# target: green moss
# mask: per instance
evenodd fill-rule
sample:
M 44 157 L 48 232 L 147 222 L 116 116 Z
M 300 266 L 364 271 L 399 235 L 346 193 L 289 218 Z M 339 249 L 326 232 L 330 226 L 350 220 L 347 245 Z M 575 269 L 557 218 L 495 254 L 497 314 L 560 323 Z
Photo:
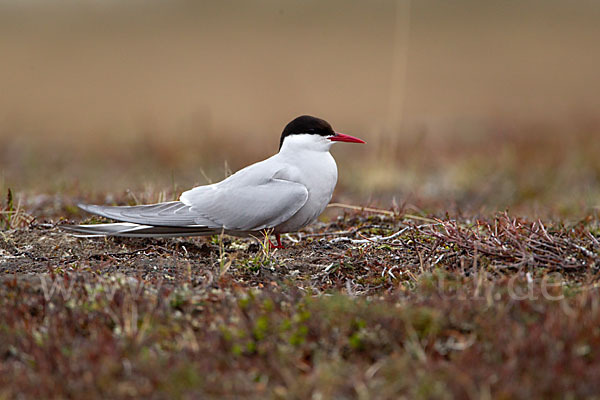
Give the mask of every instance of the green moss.
M 254 324 L 253 330 L 253 334 L 254 338 L 258 341 L 263 340 L 267 335 L 269 331 L 269 320 L 267 316 L 263 315 L 259 317 L 258 317 Z

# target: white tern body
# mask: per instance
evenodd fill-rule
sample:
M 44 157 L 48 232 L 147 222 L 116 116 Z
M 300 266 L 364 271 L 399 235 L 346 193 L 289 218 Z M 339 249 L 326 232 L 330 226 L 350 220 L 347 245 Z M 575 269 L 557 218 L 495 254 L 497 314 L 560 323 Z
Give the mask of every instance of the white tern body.
M 270 229 L 276 234 L 297 231 L 317 219 L 330 201 L 337 181 L 338 173 L 336 163 L 329 151 L 335 141 L 364 142 L 351 136 L 335 133 L 325 121 L 306 116 L 290 122 L 282 135 L 279 152 L 266 160 L 250 165 L 218 183 L 196 187 L 183 193 L 178 201 L 138 206 L 115 206 L 79 205 L 86 211 L 122 222 L 103 224 L 64 226 L 64 228 L 85 237 L 96 236 L 161 237 L 206 235 L 223 232 L 234 235 L 246 235 Z M 314 134 L 310 118 L 326 124 L 331 134 L 319 127 Z M 296 121 L 303 119 L 300 127 Z

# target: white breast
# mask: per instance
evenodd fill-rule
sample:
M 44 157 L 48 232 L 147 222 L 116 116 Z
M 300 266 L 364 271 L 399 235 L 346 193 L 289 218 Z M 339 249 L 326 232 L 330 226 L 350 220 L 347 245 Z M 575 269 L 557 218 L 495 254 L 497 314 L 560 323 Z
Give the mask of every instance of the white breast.
M 308 189 L 308 199 L 304 206 L 291 218 L 276 227 L 274 232 L 279 233 L 295 231 L 315 221 L 324 210 L 330 201 L 337 182 L 337 164 L 328 150 L 331 142 L 327 139 L 323 138 L 322 142 L 317 143 L 317 147 L 313 141 L 310 146 L 303 147 L 297 144 L 289 150 L 284 147 L 276 157 L 291 166 L 286 178 L 302 184 Z M 315 135 L 307 135 L 312 141 Z M 298 139 L 303 140 L 301 135 Z

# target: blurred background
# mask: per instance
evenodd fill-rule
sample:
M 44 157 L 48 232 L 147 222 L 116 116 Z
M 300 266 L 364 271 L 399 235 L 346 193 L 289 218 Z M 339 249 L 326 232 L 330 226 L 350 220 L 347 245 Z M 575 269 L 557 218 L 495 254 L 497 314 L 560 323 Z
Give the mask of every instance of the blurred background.
M 173 196 L 192 185 L 220 180 L 229 172 L 276 153 L 282 127 L 297 115 L 310 114 L 329 120 L 336 130 L 366 139 L 368 145 L 338 145 L 332 150 L 341 169 L 336 201 L 437 212 L 494 211 L 508 207 L 530 213 L 579 214 L 600 206 L 600 50 L 600 2 L 589 0 L 569 1 L 547 0 L 436 0 L 222 1 L 218 2 L 139 0 L 70 1 L 0 0 L 0 189 L 13 188 L 30 208 L 68 197 L 120 202 L 154 201 Z

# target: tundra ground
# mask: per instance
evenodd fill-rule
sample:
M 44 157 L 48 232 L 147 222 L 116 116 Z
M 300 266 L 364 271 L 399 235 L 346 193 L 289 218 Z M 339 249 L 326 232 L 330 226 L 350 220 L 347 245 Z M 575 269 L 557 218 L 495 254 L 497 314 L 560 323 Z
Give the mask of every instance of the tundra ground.
M 375 211 L 347 211 L 329 223 L 314 224 L 309 230 L 283 238 L 289 248 L 272 251 L 258 239 L 219 237 L 159 240 L 110 238 L 77 239 L 60 231 L 60 224 L 35 222 L 3 232 L 0 241 L 0 321 L 1 393 L 3 397 L 170 398 L 210 397 L 341 398 L 530 398 L 569 394 L 575 397 L 593 397 L 600 389 L 600 290 L 597 277 L 600 264 L 599 221 L 592 215 L 570 225 L 519 218 L 503 212 L 486 218 L 454 218 Z

